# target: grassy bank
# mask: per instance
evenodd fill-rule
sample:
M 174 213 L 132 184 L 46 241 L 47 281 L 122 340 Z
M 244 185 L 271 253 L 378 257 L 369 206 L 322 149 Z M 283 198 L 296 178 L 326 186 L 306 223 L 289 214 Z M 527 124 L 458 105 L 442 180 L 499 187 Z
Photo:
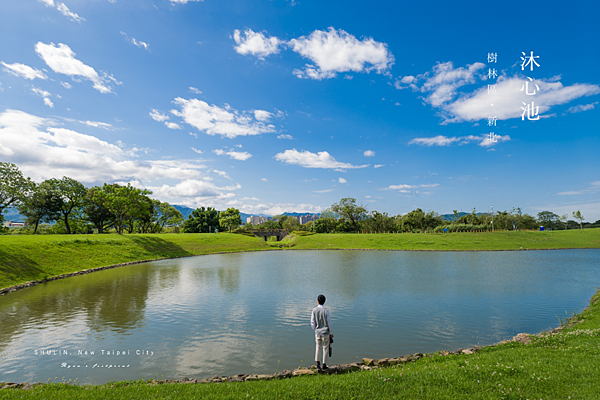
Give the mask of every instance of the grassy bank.
M 590 307 L 572 319 L 572 323 L 582 321 L 557 333 L 535 336 L 529 344 L 513 342 L 485 348 L 471 355 L 442 355 L 438 353 L 417 361 L 369 371 L 354 372 L 342 375 L 313 375 L 280 380 L 191 384 L 165 383 L 158 381 L 113 382 L 98 386 L 78 386 L 56 383 L 33 387 L 28 390 L 16 389 L 0 389 L 0 399 L 42 398 L 52 399 L 244 399 L 471 399 L 597 399 L 600 392 L 600 301 L 597 293 L 592 299 Z
M 208 254 L 212 253 L 265 250 L 276 248 L 277 242 L 265 242 L 258 238 L 234 234 L 221 233 L 215 234 L 112 235 L 48 235 L 26 236 L 0 236 L 0 289 L 26 282 L 87 269 L 134 261 Z M 547 232 L 520 232 L 421 234 L 321 234 L 306 236 L 299 236 L 285 242 L 285 248 L 298 249 L 380 249 L 403 250 L 505 250 L 561 248 L 600 248 L 600 228 L 579 230 Z

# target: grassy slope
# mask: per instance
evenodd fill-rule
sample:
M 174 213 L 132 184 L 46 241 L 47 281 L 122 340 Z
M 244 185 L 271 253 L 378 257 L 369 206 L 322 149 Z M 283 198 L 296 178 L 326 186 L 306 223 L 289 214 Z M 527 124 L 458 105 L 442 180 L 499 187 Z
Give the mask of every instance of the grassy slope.
M 597 399 L 600 392 L 600 302 L 598 293 L 592 300 L 592 306 L 576 317 L 583 322 L 558 334 L 535 338 L 530 345 L 514 342 L 483 349 L 473 355 L 435 356 L 407 364 L 390 367 L 379 370 L 357 372 L 343 375 L 330 375 L 308 376 L 281 380 L 210 384 L 155 384 L 143 381 L 111 383 L 102 386 L 88 387 L 75 386 L 58 383 L 36 387 L 28 391 L 17 389 L 0 390 L 0 398 L 91 399 L 121 398 L 126 399 L 361 399 L 591 399 Z
M 216 235 L 212 234 L 119 235 L 51 235 L 29 236 L 0 236 L 0 288 L 70 272 L 132 261 L 206 254 L 212 253 L 272 249 L 276 242 L 268 244 L 258 238 L 232 234 L 222 233 Z M 294 249 L 349 249 L 438 250 L 504 250 L 558 248 L 600 248 L 600 229 L 545 232 L 504 232 L 484 233 L 422 234 L 323 234 L 296 237 L 292 242 Z

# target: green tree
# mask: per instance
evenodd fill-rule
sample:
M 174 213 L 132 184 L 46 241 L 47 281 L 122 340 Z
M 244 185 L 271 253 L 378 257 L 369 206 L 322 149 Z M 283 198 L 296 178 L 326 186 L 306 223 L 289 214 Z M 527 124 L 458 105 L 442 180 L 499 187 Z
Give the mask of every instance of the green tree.
M 115 224 L 119 234 L 123 234 L 123 230 L 127 221 L 131 225 L 133 220 L 140 217 L 140 216 L 143 211 L 143 197 L 153 192 L 146 190 L 138 189 L 132 186 L 128 182 L 127 186 L 115 187 L 113 191 L 107 194 L 105 204 L 109 211 L 114 214 L 116 218 Z
M 554 229 L 556 223 L 559 222 L 559 216 L 556 214 L 552 212 L 548 211 L 542 211 L 537 214 L 537 221 L 540 226 L 549 227 L 553 229 Z
M 0 162 L 0 223 L 4 220 L 2 213 L 4 209 L 12 205 L 18 205 L 21 199 L 25 198 L 30 195 L 36 185 L 29 178 L 25 178 L 22 173 L 16 165 L 11 163 Z
M 187 233 L 209 233 L 215 229 L 220 227 L 219 222 L 219 212 L 215 209 L 211 207 L 206 208 L 204 207 L 200 207 L 193 211 L 184 222 L 182 232 Z
M 229 232 L 236 228 L 240 226 L 242 222 L 239 210 L 231 207 L 226 209 L 226 210 L 219 213 L 219 224 L 225 228 L 229 229 Z
M 559 217 L 559 221 L 564 224 L 564 229 L 567 230 L 568 228 L 568 214 L 564 214 L 560 216 Z
M 162 231 L 167 225 L 172 226 L 179 226 L 183 221 L 183 216 L 181 212 L 167 202 L 159 202 L 157 205 L 158 214 L 154 221 L 153 232 L 158 233 Z
M 336 228 L 336 221 L 334 218 L 330 217 L 323 217 L 323 216 L 315 221 L 314 222 L 314 231 L 317 233 L 329 233 L 333 232 Z
M 284 216 L 282 217 L 286 217 L 281 223 L 282 229 L 286 229 L 289 232 L 291 232 L 299 229 L 300 225 L 298 218 L 294 216 Z
M 113 192 L 116 187 L 120 187 L 119 185 L 115 184 L 110 185 L 105 183 L 102 187 L 96 186 L 88 189 L 83 205 L 83 210 L 86 216 L 87 220 L 91 222 L 97 230 L 100 235 L 106 230 L 111 228 L 116 222 L 116 215 L 110 211 L 106 203 L 109 194 Z
M 460 215 L 458 211 L 459 210 L 453 210 L 454 222 L 456 223 L 460 217 Z
M 69 217 L 74 210 L 83 206 L 83 202 L 87 194 L 87 190 L 83 184 L 76 180 L 65 176 L 59 180 L 54 178 L 46 181 L 57 195 L 60 200 L 60 204 L 59 211 L 64 221 L 67 234 L 71 234 L 71 229 L 69 223 Z
M 380 232 L 395 231 L 396 229 L 395 221 L 394 217 L 391 217 L 385 212 L 382 213 L 375 210 L 369 213 L 369 218 L 364 221 L 364 226 L 366 230 L 371 231 Z
M 48 222 L 56 220 L 60 217 L 60 211 L 61 201 L 56 192 L 46 181 L 38 185 L 32 182 L 32 189 L 27 196 L 24 196 L 21 200 L 18 207 L 19 213 L 26 218 L 25 222 L 30 226 L 34 226 L 34 234 L 36 234 L 40 222 Z
M 579 220 L 580 225 L 580 229 L 582 229 L 582 223 L 584 219 L 584 217 L 578 209 L 576 212 L 572 212 L 573 217 L 578 220 Z
M 361 204 L 356 205 L 356 200 L 353 198 L 342 198 L 338 203 L 334 203 L 329 209 L 329 211 L 338 215 L 342 218 L 350 222 L 352 227 L 352 231 L 358 231 L 359 223 L 366 218 L 367 214 L 366 208 Z

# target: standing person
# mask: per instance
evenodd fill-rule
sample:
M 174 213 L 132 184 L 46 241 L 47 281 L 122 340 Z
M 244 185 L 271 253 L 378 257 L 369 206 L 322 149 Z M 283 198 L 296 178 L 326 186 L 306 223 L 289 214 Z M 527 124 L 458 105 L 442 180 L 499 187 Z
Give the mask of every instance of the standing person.
M 317 370 L 320 371 L 328 369 L 326 362 L 331 336 L 332 338 L 331 320 L 329 311 L 323 305 L 326 300 L 325 296 L 321 294 L 317 299 L 319 305 L 312 310 L 311 319 L 311 324 L 312 328 L 315 332 L 316 349 L 315 360 L 317 364 Z M 320 357 L 320 352 L 322 351 L 323 366 L 321 368 Z

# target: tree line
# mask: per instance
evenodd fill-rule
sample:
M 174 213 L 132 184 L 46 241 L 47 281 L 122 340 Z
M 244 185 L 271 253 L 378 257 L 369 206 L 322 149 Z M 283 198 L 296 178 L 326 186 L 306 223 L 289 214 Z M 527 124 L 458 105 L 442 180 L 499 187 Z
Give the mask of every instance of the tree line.
M 0 224 L 4 219 L 1 212 L 9 206 L 17 207 L 20 214 L 24 216 L 28 226 L 33 227 L 33 233 L 36 234 L 41 223 L 54 223 L 53 233 L 92 233 L 93 229 L 100 233 L 113 229 L 121 235 L 125 232 L 154 233 L 162 232 L 167 226 L 178 226 L 183 220 L 182 213 L 169 204 L 149 197 L 151 191 L 136 188 L 130 185 L 108 184 L 86 188 L 81 182 L 66 176 L 61 179 L 48 179 L 38 184 L 22 174 L 15 164 L 0 162 Z

